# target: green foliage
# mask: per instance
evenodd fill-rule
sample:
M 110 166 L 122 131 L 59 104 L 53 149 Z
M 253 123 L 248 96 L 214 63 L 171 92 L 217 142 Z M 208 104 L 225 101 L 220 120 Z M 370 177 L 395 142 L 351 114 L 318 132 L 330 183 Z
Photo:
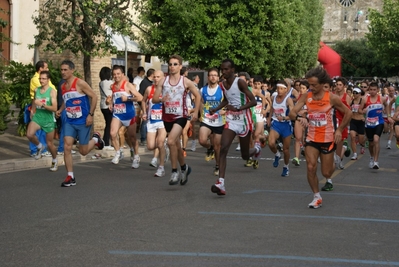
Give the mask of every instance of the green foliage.
M 0 52 L 3 51 L 1 43 L 2 44 L 4 42 L 9 41 L 7 42 L 12 42 L 12 40 L 2 31 L 0 31 Z M 8 26 L 8 22 L 0 18 L 0 28 L 4 28 Z M 7 12 L 1 8 L 0 9 L 0 13 L 7 14 Z
M 144 53 L 157 55 L 165 60 L 173 53 L 179 54 L 192 65 L 201 68 L 217 67 L 224 58 L 230 58 L 234 60 L 237 66 L 237 70 L 245 70 L 253 74 L 258 74 L 270 77 L 300 76 L 316 63 L 323 20 L 323 10 L 321 1 L 317 0 L 302 1 L 302 0 L 202 0 L 197 1 L 185 0 L 176 1 L 172 0 L 133 0 L 135 9 L 140 12 L 140 26 L 145 32 L 139 42 Z
M 84 75 L 86 81 L 91 85 L 91 69 L 90 62 L 91 56 L 97 56 L 101 57 L 110 53 L 116 53 L 116 49 L 111 42 L 111 32 L 107 30 L 106 26 L 118 33 L 127 33 L 131 28 L 132 24 L 131 17 L 128 11 L 130 0 L 86 0 L 82 1 L 74 0 L 49 0 L 41 7 L 39 15 L 33 18 L 33 21 L 39 30 L 39 34 L 35 36 L 35 42 L 34 46 L 43 46 L 44 51 L 54 51 L 60 53 L 68 49 L 77 56 L 83 55 Z
M 370 10 L 369 15 L 370 22 L 369 27 L 369 33 L 366 34 L 366 37 L 370 46 L 375 50 L 377 54 L 387 65 L 394 66 L 398 66 L 399 58 L 399 30 L 399 0 L 383 0 L 383 8 L 382 12 L 372 9 Z
M 0 62 L 0 78 L 1 76 L 0 83 L 0 134 L 4 133 L 4 132 L 7 128 L 7 124 L 9 121 L 8 115 L 10 114 L 10 109 L 11 103 L 9 93 L 9 85 L 7 84 L 3 78 L 5 68 L 4 63 L 1 59 Z
M 395 69 L 385 64 L 378 57 L 376 53 L 372 48 L 368 47 L 366 43 L 366 39 L 359 39 L 351 40 L 347 39 L 342 41 L 337 42 L 333 47 L 334 50 L 341 55 L 342 61 L 342 75 L 346 77 L 369 77 L 373 76 L 384 77 L 389 77 L 397 74 Z

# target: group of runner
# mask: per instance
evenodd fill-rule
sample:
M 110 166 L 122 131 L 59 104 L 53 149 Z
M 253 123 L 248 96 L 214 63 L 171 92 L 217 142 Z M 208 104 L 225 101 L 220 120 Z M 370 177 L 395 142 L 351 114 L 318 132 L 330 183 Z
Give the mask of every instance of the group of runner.
M 113 115 L 111 126 L 111 138 L 116 153 L 111 163 L 118 164 L 123 157 L 118 138 L 119 127 L 125 126 L 132 144 L 136 144 L 132 161 L 132 168 L 138 168 L 140 161 L 136 139 L 136 127 L 134 102 L 141 102 L 143 112 L 141 117 L 147 121 L 147 148 L 155 151 L 151 164 L 158 167 L 155 176 L 161 177 L 165 175 L 166 150 L 169 149 L 172 172 L 169 181 L 170 185 L 180 184 L 185 186 L 192 168 L 186 163 L 181 144 L 181 135 L 190 118 L 192 122 L 198 121 L 199 110 L 201 114 L 201 121 L 199 131 L 199 143 L 207 149 L 205 160 L 215 159 L 214 173 L 218 178 L 211 188 L 212 192 L 222 196 L 226 194 L 225 180 L 228 151 L 235 137 L 239 138 L 241 157 L 246 161 L 245 165 L 258 169 L 262 148 L 268 145 L 274 156 L 273 166 L 278 167 L 283 157 L 282 176 L 289 176 L 290 147 L 292 135 L 295 134 L 295 156 L 291 162 L 296 166 L 300 166 L 299 154 L 302 152 L 306 158 L 308 182 L 314 194 L 313 200 L 308 206 L 313 209 L 322 206 L 322 199 L 319 192 L 318 178 L 316 174 L 318 161 L 320 161 L 322 175 L 328 180 L 321 190 L 328 191 L 333 189 L 331 177 L 336 167 L 343 169 L 342 159 L 345 152 L 350 151 L 346 142 L 349 132 L 347 128 L 350 124 L 351 147 L 353 152 L 352 160 L 357 159 L 356 144 L 360 144 L 364 154 L 365 132 L 368 140 L 370 155 L 370 168 L 379 169 L 379 140 L 384 128 L 383 113 L 387 114 L 386 122 L 394 126 L 391 130 L 396 132 L 397 144 L 399 148 L 399 111 L 395 111 L 394 101 L 399 107 L 398 98 L 378 95 L 378 84 L 372 83 L 353 88 L 353 98 L 345 92 L 347 85 L 345 78 L 336 78 L 334 82 L 323 68 L 319 67 L 312 69 L 306 74 L 305 79 L 296 81 L 292 87 L 290 80 L 280 80 L 275 85 L 275 92 L 270 94 L 261 77 L 256 76 L 251 79 L 247 73 L 236 74 L 234 62 L 229 59 L 223 60 L 219 69 L 215 68 L 208 70 L 208 83 L 199 91 L 192 81 L 181 75 L 183 60 L 179 55 L 169 57 L 167 77 L 162 71 L 154 71 L 154 84 L 147 88 L 143 96 L 138 91 L 135 85 L 128 82 L 121 66 L 113 66 L 112 73 L 114 82 L 111 86 L 112 94 L 105 100 Z M 41 86 L 36 91 L 32 113 L 34 123 L 29 125 L 28 138 L 38 146 L 38 158 L 45 145 L 35 139 L 34 133 L 37 129 L 50 127 L 44 123 L 50 123 L 54 112 L 58 117 L 65 108 L 67 116 L 65 131 L 65 151 L 64 156 L 68 176 L 61 185 L 65 187 L 77 185 L 73 172 L 71 151 L 74 140 L 79 137 L 79 151 L 83 156 L 96 146 L 100 149 L 105 145 L 98 132 L 89 138 L 97 97 L 86 82 L 73 76 L 74 65 L 70 60 L 61 63 L 61 73 L 65 82 L 62 86 L 63 104 L 58 110 L 52 89 L 45 82 L 50 79 L 48 72 L 41 73 L 40 78 Z M 50 141 L 46 143 L 52 154 L 55 150 Z M 193 98 L 194 105 L 190 108 L 188 98 Z M 57 164 L 53 161 L 51 170 L 56 170 Z

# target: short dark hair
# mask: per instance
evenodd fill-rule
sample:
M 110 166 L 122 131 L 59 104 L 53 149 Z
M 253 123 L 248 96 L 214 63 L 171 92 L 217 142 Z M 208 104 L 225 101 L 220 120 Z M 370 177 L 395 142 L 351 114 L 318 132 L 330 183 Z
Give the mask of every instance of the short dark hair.
M 108 67 L 102 67 L 99 74 L 100 78 L 101 81 L 106 80 L 110 80 L 111 78 L 111 69 Z
M 114 65 L 112 69 L 112 72 L 115 70 L 119 69 L 119 71 L 120 69 L 122 73 L 126 73 L 124 71 L 124 66 L 118 65 Z
M 75 70 L 75 64 L 70 60 L 63 60 L 61 63 L 61 65 L 68 65 L 69 69 L 73 70 L 74 68 Z
M 39 68 L 43 68 L 46 63 L 46 62 L 41 60 L 39 61 L 35 64 L 36 73 L 37 72 L 41 69 Z
M 180 71 L 180 75 L 182 75 L 182 77 L 187 70 L 187 67 L 185 66 L 183 66 Z
M 44 76 L 45 74 L 48 79 L 51 79 L 51 75 L 50 71 L 44 70 L 46 71 L 42 71 L 40 74 L 40 76 L 44 74 Z
M 216 68 L 212 68 L 208 69 L 208 76 L 210 72 L 217 72 L 219 76 L 219 70 Z
M 378 83 L 376 82 L 370 82 L 369 85 L 369 87 L 377 87 L 378 89 Z
M 137 68 L 137 71 L 138 73 L 143 72 L 145 73 L 145 71 L 144 67 L 141 66 Z
M 257 75 L 253 77 L 253 79 L 254 77 L 253 82 L 263 82 L 263 78 L 261 76 Z
M 303 85 L 307 87 L 308 88 L 309 88 L 309 84 L 307 80 L 298 80 L 300 83 L 300 85 Z
M 146 76 L 148 77 L 154 74 L 155 70 L 156 69 L 151 68 L 147 70 Z
M 190 79 L 193 81 L 198 77 L 199 79 L 199 75 L 197 74 L 196 74 Z
M 281 84 L 285 85 L 289 90 L 291 88 L 288 88 L 288 85 L 286 81 L 284 80 L 279 80 L 278 82 L 277 80 L 276 87 L 277 89 L 277 84 Z
M 250 76 L 247 72 L 239 72 L 238 74 L 239 78 L 241 76 L 245 76 L 246 81 L 249 81 L 251 77 Z
M 306 79 L 313 77 L 317 78 L 320 85 L 321 84 L 329 83 L 331 80 L 331 79 L 329 75 L 325 69 L 320 66 L 317 67 L 312 69 L 307 72 L 305 76 Z
M 339 81 L 343 83 L 343 85 L 347 85 L 348 83 L 346 78 L 342 77 L 338 77 L 335 79 L 337 84 L 338 80 Z
M 173 59 L 177 59 L 178 60 L 180 65 L 182 65 L 183 61 L 182 57 L 176 54 L 172 55 L 169 57 L 168 64 L 170 60 Z
M 235 64 L 233 60 L 228 58 L 226 60 L 225 58 L 222 62 L 222 64 L 226 63 L 230 63 L 231 68 L 234 68 L 235 70 Z

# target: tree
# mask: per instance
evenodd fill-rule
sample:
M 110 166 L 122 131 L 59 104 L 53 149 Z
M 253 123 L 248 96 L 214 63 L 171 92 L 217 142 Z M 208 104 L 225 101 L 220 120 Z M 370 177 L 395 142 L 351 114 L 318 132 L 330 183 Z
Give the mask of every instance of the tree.
M 195 1 L 187 0 L 133 0 L 135 8 L 140 14 L 140 26 L 145 32 L 139 41 L 141 49 L 146 53 L 156 55 L 165 60 L 173 53 L 179 54 L 192 65 L 202 68 L 219 66 L 222 59 L 229 58 L 234 60 L 239 69 L 245 70 L 253 74 L 258 74 L 270 77 L 282 77 L 303 75 L 305 71 L 316 63 L 322 27 L 323 9 L 320 1 L 316 0 L 305 1 L 297 0 L 202 0 Z
M 369 15 L 370 22 L 369 29 L 369 33 L 366 34 L 366 37 L 370 46 L 375 50 L 378 56 L 388 65 L 394 66 L 398 67 L 399 57 L 399 10 L 399 0 L 383 0 L 383 7 L 382 12 L 372 9 L 370 10 Z
M 359 39 L 351 40 L 347 39 L 342 41 L 337 42 L 333 47 L 334 50 L 341 55 L 342 59 L 342 75 L 348 77 L 372 77 L 376 76 L 381 77 L 389 77 L 395 75 L 396 73 L 395 69 L 387 65 L 381 60 L 378 57 L 376 52 L 372 48 L 367 46 L 366 39 Z
M 83 55 L 84 79 L 91 85 L 91 68 L 90 64 L 92 56 L 104 56 L 110 53 L 116 53 L 116 47 L 112 46 L 110 29 L 116 33 L 127 34 L 130 30 L 132 26 L 131 16 L 129 12 L 130 0 L 47 0 L 41 8 L 39 14 L 32 19 L 39 31 L 39 34 L 35 36 L 35 46 L 39 46 L 44 45 L 44 50 L 49 51 L 61 52 L 65 50 L 69 50 L 74 54 L 78 56 Z

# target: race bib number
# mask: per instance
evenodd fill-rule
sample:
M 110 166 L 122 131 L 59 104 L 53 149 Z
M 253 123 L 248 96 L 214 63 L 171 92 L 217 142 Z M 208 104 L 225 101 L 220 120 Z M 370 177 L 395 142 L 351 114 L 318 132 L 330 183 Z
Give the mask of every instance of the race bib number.
M 257 104 L 255 108 L 255 114 L 261 114 L 262 112 L 262 103 L 258 104 Z
M 44 98 L 38 99 L 40 98 L 36 99 L 39 100 L 41 104 L 40 106 L 36 106 L 37 109 L 43 109 L 42 106 L 44 104 L 46 104 L 46 98 Z
M 123 103 L 119 104 L 114 104 L 113 111 L 114 114 L 121 114 L 126 113 L 126 105 Z
M 244 115 L 243 111 L 227 111 L 226 116 L 226 118 L 232 121 L 244 121 Z
M 73 107 L 67 107 L 66 110 L 66 114 L 68 118 L 74 119 L 82 117 L 82 111 L 81 106 L 75 106 Z
M 179 101 L 169 101 L 164 103 L 165 105 L 165 113 L 168 114 L 178 114 L 176 115 L 182 114 L 182 108 Z
M 377 117 L 367 117 L 366 120 L 366 125 L 371 126 L 375 126 L 379 124 L 379 118 Z
M 219 114 L 217 113 L 212 114 L 212 115 L 208 113 L 205 113 L 205 117 L 208 122 L 213 123 L 217 122 L 219 119 Z
M 315 127 L 321 127 L 327 125 L 327 115 L 324 113 L 313 113 L 308 115 L 309 123 L 311 125 Z
M 353 104 L 352 107 L 352 112 L 358 112 L 359 108 L 360 105 L 358 104 Z
M 150 115 L 151 120 L 162 120 L 162 110 L 151 110 L 151 117 Z
M 275 110 L 274 108 L 274 113 L 276 117 L 280 117 L 285 116 L 284 112 L 285 113 L 283 108 L 276 108 Z

